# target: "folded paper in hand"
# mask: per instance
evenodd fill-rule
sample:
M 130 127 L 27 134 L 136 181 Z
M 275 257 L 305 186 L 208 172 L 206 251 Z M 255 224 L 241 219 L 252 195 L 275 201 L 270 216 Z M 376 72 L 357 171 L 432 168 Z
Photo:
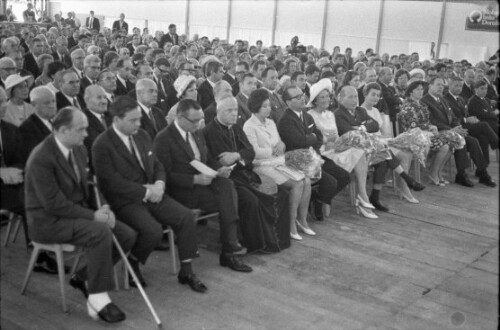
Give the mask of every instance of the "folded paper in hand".
M 214 170 L 203 163 L 195 159 L 196 160 L 191 161 L 190 164 L 193 167 L 202 174 L 213 177 L 216 177 L 218 173 Z

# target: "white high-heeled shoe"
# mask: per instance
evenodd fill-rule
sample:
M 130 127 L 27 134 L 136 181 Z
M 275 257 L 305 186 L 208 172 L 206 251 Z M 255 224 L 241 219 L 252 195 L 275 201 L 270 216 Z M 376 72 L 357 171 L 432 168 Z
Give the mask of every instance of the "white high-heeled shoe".
M 376 219 L 378 219 L 378 216 L 371 211 L 371 209 L 367 209 L 360 205 L 359 202 L 360 201 L 356 201 L 356 210 L 357 214 L 361 213 L 365 218 Z
M 356 197 L 357 201 L 358 200 L 362 207 L 369 209 L 375 209 L 375 207 L 369 202 L 364 201 L 359 194 Z
M 87 308 L 89 316 L 95 321 L 98 321 L 99 319 L 98 313 L 91 305 L 89 301 L 87 301 Z
M 403 199 L 410 203 L 417 204 L 421 203 L 414 197 L 412 195 L 411 197 L 407 195 L 401 190 L 398 189 L 395 191 L 398 196 L 402 201 Z
M 300 241 L 303 239 L 298 233 L 296 234 L 290 233 L 290 237 L 295 240 Z
M 317 235 L 316 234 L 311 228 L 303 226 L 297 219 L 296 221 L 297 227 L 303 232 L 308 235 L 313 236 Z

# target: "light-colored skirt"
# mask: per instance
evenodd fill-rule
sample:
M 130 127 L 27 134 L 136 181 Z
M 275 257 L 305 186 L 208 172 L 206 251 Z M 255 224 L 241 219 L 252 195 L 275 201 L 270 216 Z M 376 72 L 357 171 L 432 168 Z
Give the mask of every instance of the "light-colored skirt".
M 326 151 L 322 152 L 322 156 L 323 156 L 333 161 L 337 165 L 341 167 L 345 170 L 350 173 L 361 158 L 361 157 L 365 157 L 365 151 L 361 149 L 357 148 L 350 148 L 342 152 L 336 153 L 333 149 Z

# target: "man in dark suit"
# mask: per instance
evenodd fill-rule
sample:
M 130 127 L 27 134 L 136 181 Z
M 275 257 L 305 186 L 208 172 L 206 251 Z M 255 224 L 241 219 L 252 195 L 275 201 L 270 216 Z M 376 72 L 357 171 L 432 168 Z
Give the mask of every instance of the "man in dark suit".
M 232 58 L 227 60 L 224 66 L 225 72 L 226 72 L 223 77 L 222 79 L 228 82 L 233 89 L 233 95 L 235 96 L 238 94 L 239 90 L 239 83 L 238 78 L 236 74 L 237 60 L 234 58 Z
M 450 106 L 442 96 L 444 85 L 442 79 L 438 77 L 434 77 L 429 80 L 429 92 L 420 101 L 428 107 L 430 115 L 429 117 L 431 124 L 435 125 L 439 131 L 448 130 L 459 125 L 459 122 L 455 116 Z M 481 174 L 479 182 L 491 187 L 497 186 L 491 180 L 491 178 L 486 171 L 487 165 L 480 147 L 479 143 L 476 138 L 469 135 L 465 137 L 466 147 L 454 151 L 455 162 L 457 170 L 457 174 L 455 180 L 456 183 L 467 187 L 473 187 L 473 183 L 467 176 L 465 171 L 470 165 L 467 155 L 468 150 L 471 158 Z
M 466 104 L 467 104 L 468 100 L 474 95 L 474 80 L 475 76 L 474 71 L 475 70 L 469 69 L 465 71 L 464 76 L 464 84 L 462 90 L 460 94 L 463 98 Z
M 22 143 L 19 152 L 24 165 L 34 147 L 43 141 L 52 131 L 52 126 L 51 121 L 57 111 L 55 97 L 51 90 L 44 86 L 37 86 L 30 93 L 30 99 L 35 111 L 35 113 L 31 115 L 20 125 L 19 129 Z
M 71 58 L 72 64 L 71 68 L 77 75 L 80 80 L 84 77 L 84 71 L 83 73 L 84 67 L 84 62 L 86 55 L 85 56 L 85 51 L 82 49 L 77 49 L 72 52 L 71 53 Z
M 68 106 L 74 106 L 80 109 L 84 109 L 84 102 L 82 98 L 81 100 L 79 95 L 80 91 L 80 81 L 77 75 L 72 69 L 67 69 L 61 73 L 61 80 L 60 91 L 56 93 L 56 101 L 58 110 Z
M 162 225 L 171 226 L 177 237 L 178 252 L 181 263 L 181 268 L 178 279 L 181 284 L 189 284 L 194 291 L 204 292 L 208 289 L 196 276 L 192 270 L 191 260 L 199 256 L 196 240 L 196 236 L 193 212 L 163 193 L 165 189 L 166 176 L 163 166 L 152 151 L 152 145 L 150 135 L 139 127 L 142 113 L 136 101 L 126 96 L 116 98 L 110 109 L 113 116 L 113 125 L 97 138 L 92 149 L 94 167 L 101 190 L 120 219 L 136 230 L 138 234 L 137 242 L 131 252 L 129 258 L 133 267 L 139 272 L 139 262 L 144 264 L 152 251 L 159 243 L 162 237 Z M 145 283 L 141 275 L 139 279 Z
M 142 114 L 141 121 L 141 128 L 145 130 L 150 136 L 152 140 L 156 137 L 157 133 L 167 126 L 165 118 L 161 111 L 156 107 L 158 92 L 157 86 L 152 79 L 144 78 L 138 80 L 136 84 L 136 97 Z
M 160 40 L 159 47 L 161 48 L 168 42 L 172 43 L 174 45 L 179 45 L 179 38 L 176 32 L 176 25 L 174 24 L 170 24 L 168 28 L 169 30 L 169 32 L 168 33 L 163 35 Z
M 306 95 L 308 99 L 310 96 L 310 87 L 314 84 L 319 80 L 320 72 L 321 72 L 319 68 L 315 65 L 308 65 L 305 71 L 306 80 L 306 84 L 304 90 L 305 95 Z
M 203 109 L 206 109 L 214 100 L 213 85 L 222 79 L 223 75 L 223 63 L 212 61 L 206 64 L 206 72 L 205 72 L 207 79 L 202 83 L 198 89 L 198 101 Z
M 476 138 L 480 145 L 486 164 L 490 164 L 489 153 L 489 149 L 490 145 L 493 150 L 499 147 L 498 143 L 499 143 L 498 137 L 488 124 L 474 116 L 470 116 L 466 103 L 459 94 L 463 89 L 463 80 L 458 77 L 451 77 L 449 83 L 449 91 L 444 96 L 444 97 L 450 106 L 455 116 L 463 127 L 468 130 L 469 135 Z M 475 172 L 479 175 L 479 170 Z
M 470 115 L 476 116 L 479 120 L 487 122 L 498 137 L 499 131 L 499 117 L 500 111 L 492 107 L 490 100 L 486 97 L 487 93 L 488 87 L 487 83 L 483 80 L 478 80 L 474 85 L 474 89 L 475 95 L 470 98 L 468 104 L 468 108 Z
M 276 70 L 272 67 L 267 67 L 262 73 L 263 88 L 267 90 L 269 94 L 271 106 L 271 113 L 270 118 L 274 120 L 277 124 L 287 108 L 286 104 L 282 101 L 280 96 L 275 92 L 275 90 L 278 84 L 278 74 Z
M 100 134 L 104 132 L 112 123 L 112 118 L 108 111 L 108 106 L 109 102 L 106 96 L 105 90 L 101 86 L 95 85 L 90 85 L 85 91 L 84 97 L 86 105 L 86 107 L 83 111 L 86 116 L 88 121 L 87 136 L 83 142 L 89 153 L 89 161 L 91 173 L 94 173 L 92 165 L 91 150 L 94 142 Z
M 168 88 L 174 83 L 170 75 L 170 64 L 167 58 L 159 58 L 155 60 L 153 67 L 153 79 L 157 85 L 158 91 L 158 97 L 156 105 L 162 112 L 164 116 L 166 116 L 170 108 L 167 101 L 167 92 Z
M 41 74 L 41 72 L 38 66 L 37 59 L 43 52 L 43 43 L 41 39 L 35 38 L 32 40 L 31 47 L 31 51 L 25 55 L 24 56 L 24 69 L 32 73 L 35 79 Z
M 83 100 L 84 91 L 87 87 L 96 83 L 101 69 L 101 59 L 96 55 L 87 55 L 84 60 L 84 69 L 83 71 L 84 75 L 80 81 L 80 86 L 79 97 Z M 83 103 L 82 106 L 86 106 Z
M 139 35 L 134 34 L 132 37 L 132 41 L 127 44 L 126 46 L 129 50 L 130 57 L 132 57 L 134 54 L 136 49 L 141 43 L 141 36 Z
M 220 260 L 221 266 L 227 266 L 236 271 L 247 272 L 253 271 L 250 267 L 244 264 L 239 257 L 246 253 L 246 249 L 240 245 L 237 237 L 238 223 L 237 194 L 232 182 L 229 178 L 231 168 L 220 164 L 209 155 L 204 137 L 199 131 L 200 124 L 204 118 L 203 110 L 195 100 L 185 99 L 179 102 L 175 122 L 165 129 L 161 131 L 155 139 L 153 148 L 158 158 L 165 168 L 169 184 L 168 193 L 175 199 L 187 207 L 200 209 L 207 212 L 219 212 L 220 226 L 220 234 L 222 245 Z M 214 175 L 200 172 L 189 164 L 195 160 L 209 166 L 217 171 Z
M 120 19 L 113 22 L 112 28 L 112 32 L 116 32 L 120 31 L 125 30 L 126 34 L 128 34 L 128 23 L 124 21 L 125 15 L 124 13 L 121 13 L 119 17 L 120 17 Z
M 247 102 L 250 95 L 257 87 L 257 78 L 251 73 L 245 73 L 241 78 L 239 86 L 239 92 L 236 97 L 238 105 L 238 119 L 237 124 L 242 128 L 246 120 L 251 117 L 252 114 L 248 108 Z
M 66 243 L 84 247 L 86 256 L 87 264 L 72 277 L 72 284 L 81 291 L 87 299 L 88 314 L 94 318 L 98 316 L 106 322 L 118 322 L 125 319 L 125 315 L 110 299 L 107 292 L 114 289 L 113 272 L 113 261 L 118 261 L 117 253 L 113 259 L 112 246 L 112 238 L 113 232 L 126 252 L 134 245 L 136 234 L 132 229 L 117 220 L 107 204 L 96 211 L 90 208 L 86 172 L 86 152 L 82 145 L 86 134 L 87 121 L 85 115 L 76 108 L 70 107 L 60 111 L 53 120 L 54 132 L 34 149 L 27 163 L 25 188 L 27 217 L 30 224 L 30 233 L 34 241 L 47 244 L 56 243 Z
M 68 45 L 66 37 L 62 36 L 58 36 L 56 40 L 56 51 L 52 53 L 52 55 L 54 59 L 54 61 L 58 61 L 62 62 L 65 66 L 66 68 L 70 68 L 72 65 L 70 55 L 69 56 L 67 45 Z
M 392 70 L 388 67 L 384 67 L 380 69 L 379 78 L 377 82 L 382 88 L 381 93 L 381 100 L 377 105 L 381 103 L 385 103 L 386 108 L 384 110 L 383 106 L 382 109 L 378 108 L 381 112 L 388 114 L 393 124 L 393 131 L 396 132 L 396 128 L 395 124 L 397 120 L 397 113 L 400 111 L 401 99 L 395 95 L 395 91 L 393 87 L 389 85 L 393 78 Z
M 487 83 L 487 91 L 486 98 L 487 98 L 491 101 L 492 105 L 498 107 L 497 102 L 498 104 L 499 98 L 499 97 L 497 89 L 498 88 L 495 84 L 495 77 L 497 73 L 497 71 L 493 68 L 489 68 L 485 73 L 484 81 Z
M 116 96 L 126 95 L 134 89 L 134 84 L 129 81 L 129 79 L 132 75 L 132 71 L 133 67 L 132 63 L 130 59 L 120 58 L 117 63 L 117 87 L 115 93 Z
M 98 33 L 100 30 L 100 23 L 98 18 L 94 17 L 94 11 L 90 11 L 90 16 L 86 18 L 86 21 L 85 26 L 90 30 L 96 30 Z
M 319 149 L 323 143 L 323 136 L 321 132 L 315 124 L 312 116 L 305 111 L 304 93 L 297 87 L 291 86 L 286 88 L 283 94 L 283 99 L 287 106 L 287 109 L 277 125 L 278 131 L 283 142 L 285 143 L 287 151 L 312 147 L 319 153 Z M 326 205 L 331 205 L 333 197 L 340 192 L 350 181 L 350 174 L 330 160 L 325 158 L 325 162 L 322 167 L 322 176 L 319 182 L 319 193 L 317 198 L 321 203 L 325 204 L 324 211 L 326 212 Z M 319 207 L 316 211 L 316 216 L 320 219 L 329 214 L 321 214 Z

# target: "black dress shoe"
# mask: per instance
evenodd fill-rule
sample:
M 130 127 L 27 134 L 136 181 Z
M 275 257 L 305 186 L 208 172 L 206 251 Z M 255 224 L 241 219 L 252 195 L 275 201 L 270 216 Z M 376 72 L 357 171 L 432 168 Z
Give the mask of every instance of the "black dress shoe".
M 69 283 L 74 289 L 80 290 L 86 299 L 88 298 L 88 291 L 84 280 L 82 279 L 81 279 L 76 273 L 71 276 Z
M 389 209 L 378 201 L 379 200 L 375 200 L 371 198 L 369 200 L 372 205 L 378 210 L 384 212 L 389 212 Z
M 465 173 L 463 174 L 457 174 L 456 176 L 455 183 L 459 184 L 466 187 L 473 187 L 474 185 L 468 178 L 466 174 Z
M 38 257 L 33 270 L 36 272 L 44 272 L 50 274 L 58 274 L 57 262 L 46 253 L 42 252 L 43 253 L 40 253 Z
M 119 322 L 125 320 L 126 316 L 124 312 L 119 309 L 115 304 L 111 302 L 111 303 L 108 304 L 102 309 L 97 313 L 99 317 L 100 318 L 104 321 L 110 323 L 114 323 Z
M 204 293 L 208 290 L 206 286 L 199 280 L 195 274 L 191 274 L 186 276 L 181 276 L 179 273 L 178 278 L 178 280 L 180 284 L 188 284 L 192 290 L 197 292 Z
M 128 258 L 130 264 L 135 273 L 143 288 L 147 287 L 147 284 L 144 279 L 140 270 L 138 261 L 131 258 Z M 135 288 L 137 288 L 138 287 L 131 274 L 129 274 L 129 285 Z
M 489 187 L 493 187 L 492 188 L 497 186 L 497 184 L 490 179 L 492 178 L 488 175 L 482 175 L 479 179 L 479 183 L 483 184 Z
M 224 267 L 228 267 L 233 270 L 235 271 L 248 273 L 253 271 L 253 269 L 249 266 L 243 263 L 239 257 L 232 255 L 225 255 L 221 254 L 220 257 L 220 265 Z

